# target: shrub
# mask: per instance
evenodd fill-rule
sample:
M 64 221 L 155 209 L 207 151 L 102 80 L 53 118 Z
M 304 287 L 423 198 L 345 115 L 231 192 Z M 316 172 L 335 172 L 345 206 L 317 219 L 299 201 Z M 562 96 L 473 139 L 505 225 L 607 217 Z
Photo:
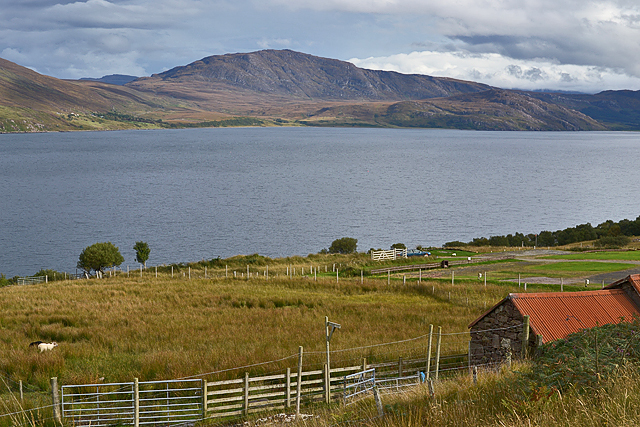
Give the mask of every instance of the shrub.
M 133 248 L 136 252 L 136 261 L 143 265 L 146 270 L 146 262 L 149 258 L 150 253 L 150 249 L 147 243 L 142 241 L 137 241 Z
M 34 276 L 38 277 L 42 277 L 47 276 L 47 281 L 63 280 L 66 278 L 65 273 L 56 271 L 51 269 L 41 269 L 41 270 L 34 274 Z
M 371 274 L 364 270 L 358 269 L 349 266 L 341 270 L 339 270 L 339 276 L 342 277 L 361 277 L 361 273 L 364 276 L 368 276 Z
M 600 248 L 620 248 L 625 246 L 630 243 L 630 238 L 622 235 L 616 236 L 608 236 L 602 237 L 594 242 L 594 246 Z
M 8 285 L 12 284 L 10 280 L 6 278 L 7 277 L 3 274 L 0 274 L 0 287 L 8 286 Z
M 102 274 L 105 268 L 115 266 L 119 266 L 124 260 L 117 247 L 110 242 L 103 242 L 101 243 L 96 243 L 84 249 L 80 255 L 77 267 L 88 273 L 92 270 L 96 272 Z
M 355 253 L 357 248 L 357 239 L 348 237 L 344 237 L 339 239 L 334 240 L 328 250 L 331 254 L 348 254 Z
M 452 241 L 444 244 L 444 248 L 455 248 L 467 246 L 467 244 L 463 242 L 459 241 Z

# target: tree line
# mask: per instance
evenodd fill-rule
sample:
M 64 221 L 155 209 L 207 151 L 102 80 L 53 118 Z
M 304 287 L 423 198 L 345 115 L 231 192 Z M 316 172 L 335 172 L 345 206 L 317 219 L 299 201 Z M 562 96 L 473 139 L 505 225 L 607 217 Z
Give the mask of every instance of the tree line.
M 594 246 L 604 248 L 616 248 L 628 245 L 631 236 L 640 236 L 640 215 L 634 220 L 624 219 L 618 222 L 608 220 L 594 227 L 589 223 L 579 225 L 556 231 L 542 231 L 537 234 L 527 234 L 519 233 L 496 236 L 475 238 L 469 242 L 454 241 L 445 243 L 444 247 L 475 246 L 529 247 L 540 246 L 561 246 L 579 242 L 594 241 Z

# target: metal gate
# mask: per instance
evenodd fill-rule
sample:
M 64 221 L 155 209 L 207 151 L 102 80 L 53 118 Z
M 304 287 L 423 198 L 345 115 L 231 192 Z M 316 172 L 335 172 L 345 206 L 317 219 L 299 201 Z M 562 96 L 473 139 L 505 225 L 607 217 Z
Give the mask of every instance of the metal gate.
M 174 425 L 194 422 L 203 419 L 203 385 L 201 379 L 185 380 L 77 385 L 62 386 L 62 416 L 78 426 L 104 427 L 114 425 Z

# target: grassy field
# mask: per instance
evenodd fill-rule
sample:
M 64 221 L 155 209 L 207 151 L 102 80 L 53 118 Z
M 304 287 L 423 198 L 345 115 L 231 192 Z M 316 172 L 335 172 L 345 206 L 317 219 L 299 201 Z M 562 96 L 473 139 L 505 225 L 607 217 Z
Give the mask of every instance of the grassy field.
M 21 381 L 34 393 L 48 391 L 50 377 L 58 377 L 61 384 L 131 381 L 135 376 L 141 380 L 173 379 L 200 375 L 210 380 L 238 378 L 248 371 L 252 375 L 279 373 L 294 366 L 298 345 L 305 348 L 305 369 L 320 369 L 324 360 L 324 318 L 342 324 L 331 340 L 332 366 L 359 365 L 364 357 L 373 362 L 425 356 L 426 338 L 390 345 L 370 346 L 424 337 L 430 324 L 443 327 L 443 333 L 462 333 L 444 337 L 442 354 L 467 352 L 467 324 L 511 292 L 523 291 L 517 284 L 502 281 L 506 277 L 517 277 L 517 272 L 533 271 L 538 275 L 573 275 L 596 271 L 611 271 L 626 265 L 617 263 L 565 262 L 528 264 L 507 260 L 477 267 L 489 269 L 487 286 L 475 276 L 457 277 L 453 286 L 449 277 L 424 279 L 419 284 L 415 275 L 403 280 L 403 274 L 394 274 L 388 286 L 386 275 L 378 278 L 366 275 L 371 268 L 394 263 L 372 263 L 366 255 L 293 257 L 274 260 L 255 255 L 169 266 L 148 269 L 141 278 L 138 270 L 99 280 L 59 281 L 27 286 L 8 286 L 0 289 L 0 375 L 8 385 Z M 39 353 L 28 345 L 35 340 L 57 341 L 59 345 L 53 352 Z M 560 290 L 555 285 L 528 285 L 529 292 Z M 336 279 L 334 268 L 353 277 Z M 272 362 L 250 368 L 234 369 L 262 362 Z M 360 269 L 366 272 L 361 282 Z
M 381 280 L 341 279 L 337 284 L 333 278 L 308 279 L 251 279 L 123 278 L 118 278 L 84 281 L 61 281 L 23 287 L 12 286 L 1 289 L 2 297 L 0 326 L 3 332 L 0 348 L 0 371 L 14 380 L 22 380 L 46 390 L 50 377 L 57 376 L 62 383 L 88 383 L 104 377 L 106 381 L 124 381 L 136 377 L 146 380 L 177 378 L 279 359 L 296 353 L 299 345 L 304 346 L 308 365 L 321 365 L 324 348 L 324 316 L 343 325 L 332 339 L 332 349 L 347 349 L 417 337 L 426 334 L 429 323 L 443 326 L 445 332 L 465 332 L 467 323 L 515 287 L 491 285 L 486 288 L 461 284 L 454 287 L 437 281 L 405 285 L 395 279 L 389 287 Z M 395 359 L 399 352 L 410 352 L 414 349 L 393 347 L 363 351 L 345 352 L 334 357 L 336 364 L 360 363 L 362 356 L 374 360 Z M 57 341 L 59 345 L 53 352 L 40 354 L 27 344 L 35 340 Z M 465 352 L 466 338 L 447 341 L 445 352 Z M 286 368 L 281 363 L 255 369 L 256 374 Z M 424 351 L 425 342 L 417 342 L 417 351 Z

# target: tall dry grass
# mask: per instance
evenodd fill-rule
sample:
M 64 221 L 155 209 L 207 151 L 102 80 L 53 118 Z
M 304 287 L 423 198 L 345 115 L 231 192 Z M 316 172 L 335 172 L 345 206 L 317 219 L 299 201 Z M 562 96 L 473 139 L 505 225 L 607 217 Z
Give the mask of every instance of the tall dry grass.
M 360 364 L 364 356 L 371 362 L 425 355 L 426 338 L 390 346 L 369 346 L 415 338 L 427 333 L 429 324 L 440 325 L 445 333 L 466 331 L 468 323 L 514 288 L 502 285 L 479 286 L 476 282 L 450 284 L 442 281 L 404 282 L 398 278 L 388 285 L 385 279 L 336 279 L 332 276 L 288 278 L 284 275 L 246 279 L 197 278 L 201 271 L 193 268 L 191 280 L 174 271 L 174 277 L 150 270 L 140 279 L 137 272 L 99 280 L 61 281 L 23 287 L 13 286 L 0 289 L 0 326 L 3 332 L 0 342 L 0 373 L 15 381 L 20 380 L 46 390 L 51 377 L 57 376 L 62 384 L 119 381 L 180 378 L 285 358 L 297 354 L 299 345 L 305 348 L 304 368 L 320 368 L 324 360 L 324 317 L 343 325 L 331 340 L 333 366 Z M 443 354 L 466 352 L 468 336 L 457 334 L 443 339 Z M 281 371 L 296 364 L 295 358 L 248 369 L 252 375 Z M 58 342 L 59 346 L 52 352 L 39 353 L 27 344 L 37 340 Z M 237 377 L 238 373 L 232 371 L 207 378 Z
M 342 408 L 334 407 L 331 413 L 318 410 L 318 416 L 304 423 L 306 427 L 332 426 L 415 427 L 431 426 L 452 427 L 572 427 L 635 426 L 640 425 L 640 373 L 637 366 L 630 364 L 621 367 L 611 378 L 602 381 L 594 388 L 587 390 L 570 389 L 562 393 L 555 389 L 542 389 L 528 390 L 516 371 L 531 369 L 535 366 L 519 364 L 515 371 L 487 372 L 480 373 L 478 383 L 474 385 L 469 375 L 436 383 L 436 396 L 431 398 L 425 385 L 402 394 L 381 396 L 385 415 L 380 419 L 371 397 L 359 404 Z

